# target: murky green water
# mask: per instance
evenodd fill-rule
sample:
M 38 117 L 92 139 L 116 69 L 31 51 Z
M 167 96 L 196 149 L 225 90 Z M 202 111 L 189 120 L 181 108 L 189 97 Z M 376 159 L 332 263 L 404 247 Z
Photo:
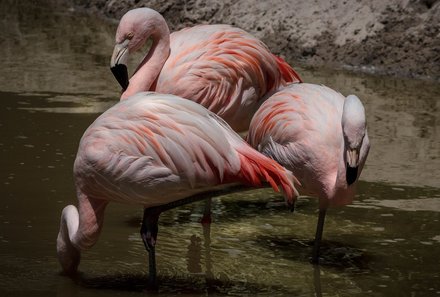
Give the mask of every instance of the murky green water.
M 324 232 L 323 265 L 315 269 L 308 261 L 317 217 L 315 199 L 300 198 L 295 215 L 287 211 L 280 196 L 268 190 L 259 190 L 219 198 L 213 201 L 214 220 L 209 234 L 199 223 L 204 203 L 197 203 L 166 212 L 161 216 L 157 252 L 161 294 L 170 296 L 180 293 L 197 296 L 215 295 L 324 296 L 440 296 L 440 88 L 437 84 L 298 68 L 305 80 L 328 85 L 345 93 L 356 93 L 366 104 L 372 148 L 359 188 L 359 194 L 354 205 L 329 211 Z M 74 280 L 61 276 L 55 253 L 55 245 L 61 209 L 75 200 L 72 176 L 72 165 L 80 137 L 88 125 L 103 111 L 118 100 L 118 88 L 107 66 L 112 49 L 114 26 L 96 18 L 80 14 L 62 6 L 50 5 L 45 1 L 29 5 L 24 1 L 2 0 L 0 4 L 0 154 L 0 296 L 144 296 L 147 278 L 147 255 L 138 234 L 142 209 L 112 204 L 107 210 L 102 236 L 94 248 L 83 254 L 80 276 Z

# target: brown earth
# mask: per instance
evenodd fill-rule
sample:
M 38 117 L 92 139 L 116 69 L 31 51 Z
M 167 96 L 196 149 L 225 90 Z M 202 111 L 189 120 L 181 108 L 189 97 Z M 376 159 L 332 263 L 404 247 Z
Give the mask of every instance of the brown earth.
M 294 1 L 278 0 L 267 1 L 245 0 L 191 0 L 187 1 L 171 0 L 71 0 L 79 7 L 85 8 L 89 13 L 95 13 L 118 19 L 128 10 L 136 7 L 147 6 L 160 12 L 166 19 L 172 31 L 188 26 L 203 23 L 226 23 L 245 29 L 264 41 L 274 53 L 280 54 L 288 60 L 315 66 L 327 66 L 337 68 L 344 68 L 358 71 L 428 79 L 440 81 L 440 0 L 298 0 Z

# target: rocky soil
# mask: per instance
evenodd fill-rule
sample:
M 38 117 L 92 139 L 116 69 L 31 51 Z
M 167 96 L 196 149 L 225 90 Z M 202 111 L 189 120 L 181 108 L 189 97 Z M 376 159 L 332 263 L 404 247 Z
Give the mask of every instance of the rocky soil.
M 440 81 L 440 0 L 434 0 L 274 0 L 268 1 L 246 0 L 190 0 L 186 1 L 170 0 L 72 0 L 77 7 L 85 8 L 88 12 L 99 14 L 118 19 L 128 10 L 136 7 L 147 6 L 160 12 L 166 19 L 172 31 L 188 26 L 203 23 L 226 23 L 245 29 L 264 41 L 272 51 L 285 57 L 288 61 L 316 66 L 325 66 L 400 76 L 430 79 Z

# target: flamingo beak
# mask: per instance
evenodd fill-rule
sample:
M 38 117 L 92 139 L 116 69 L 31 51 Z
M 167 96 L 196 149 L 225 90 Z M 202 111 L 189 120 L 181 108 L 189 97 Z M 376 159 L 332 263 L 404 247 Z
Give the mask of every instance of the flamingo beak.
M 115 45 L 113 53 L 111 59 L 110 64 L 110 68 L 112 72 L 116 79 L 125 92 L 129 84 L 128 72 L 127 67 L 128 55 L 129 57 L 128 44 L 129 40 L 128 39 L 123 42 Z
M 357 167 L 359 164 L 359 153 L 358 149 L 348 149 L 347 152 L 347 162 L 350 167 Z
M 357 149 L 348 149 L 347 152 L 347 157 L 346 176 L 346 180 L 348 185 L 349 185 L 353 184 L 356 180 L 358 175 L 359 157 L 359 153 Z

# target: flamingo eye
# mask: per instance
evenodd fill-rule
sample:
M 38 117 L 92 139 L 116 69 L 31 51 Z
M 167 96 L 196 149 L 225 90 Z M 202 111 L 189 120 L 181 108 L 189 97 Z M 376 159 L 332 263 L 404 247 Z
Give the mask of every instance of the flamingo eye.
M 133 38 L 134 34 L 133 32 L 130 32 L 128 33 L 126 38 L 129 40 L 131 40 Z

